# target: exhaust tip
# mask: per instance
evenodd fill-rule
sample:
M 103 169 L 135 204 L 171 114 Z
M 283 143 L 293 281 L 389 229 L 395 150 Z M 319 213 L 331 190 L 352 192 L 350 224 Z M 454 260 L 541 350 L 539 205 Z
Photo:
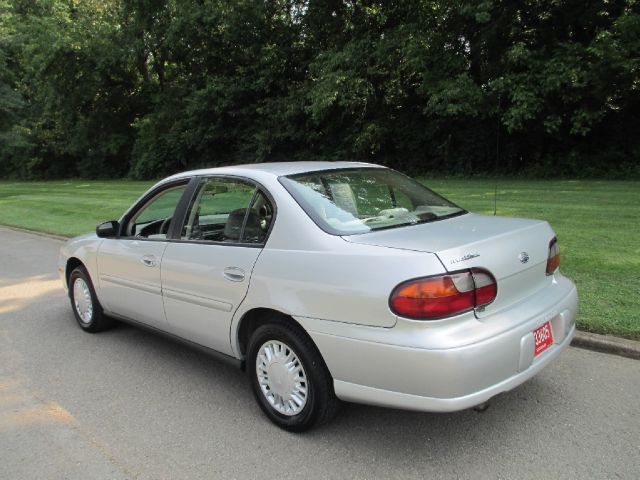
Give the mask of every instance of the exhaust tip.
M 489 400 L 473 407 L 473 409 L 475 412 L 482 413 L 486 411 L 490 406 L 491 405 L 490 400 Z

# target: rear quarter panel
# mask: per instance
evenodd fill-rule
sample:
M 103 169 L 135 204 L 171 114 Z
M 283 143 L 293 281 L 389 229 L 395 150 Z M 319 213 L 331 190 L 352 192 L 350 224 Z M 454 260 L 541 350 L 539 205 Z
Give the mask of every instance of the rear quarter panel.
M 316 225 L 279 183 L 264 179 L 265 186 L 269 189 L 277 204 L 277 216 L 270 236 L 254 267 L 247 296 L 235 314 L 231 328 L 232 346 L 240 321 L 245 313 L 256 308 L 271 308 L 300 319 L 307 318 L 376 327 L 393 327 L 398 319 L 390 310 L 388 304 L 389 295 L 396 285 L 408 279 L 445 272 L 444 267 L 434 254 L 408 250 L 350 243 L 340 237 L 327 234 Z
M 407 279 L 444 272 L 443 267 L 433 254 L 422 253 L 381 247 L 356 246 L 339 239 L 335 249 L 322 251 L 265 249 L 259 258 L 252 275 L 249 293 L 243 304 L 245 309 L 267 306 L 295 316 L 381 327 L 393 327 L 398 319 L 388 307 L 389 295 L 396 285 Z

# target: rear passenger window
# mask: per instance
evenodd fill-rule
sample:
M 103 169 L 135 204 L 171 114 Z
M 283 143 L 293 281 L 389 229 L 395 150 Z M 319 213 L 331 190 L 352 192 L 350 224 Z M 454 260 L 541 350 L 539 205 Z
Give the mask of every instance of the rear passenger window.
M 254 185 L 237 179 L 219 178 L 215 177 L 203 180 L 199 186 L 188 210 L 185 223 L 180 236 L 184 240 L 232 243 L 262 243 L 266 237 L 266 233 L 270 225 L 272 214 L 271 205 L 263 194 Z
M 250 207 L 242 239 L 244 243 L 254 243 L 259 244 L 264 243 L 273 219 L 273 208 L 271 203 L 262 191 L 258 191 Z

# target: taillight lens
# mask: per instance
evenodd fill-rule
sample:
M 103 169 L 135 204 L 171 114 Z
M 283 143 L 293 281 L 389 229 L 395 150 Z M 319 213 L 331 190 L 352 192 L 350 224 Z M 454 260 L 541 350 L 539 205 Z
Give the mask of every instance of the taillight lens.
M 474 267 L 471 271 L 475 286 L 475 290 L 476 302 L 475 307 L 482 307 L 487 305 L 495 300 L 497 293 L 497 286 L 495 278 L 488 271 L 481 269 L 475 269 Z
M 395 314 L 405 317 L 416 319 L 436 319 L 448 317 L 469 311 L 474 308 L 487 305 L 495 299 L 497 292 L 497 284 L 492 274 L 486 270 L 477 268 L 411 280 L 400 284 L 392 292 L 389 303 L 391 309 Z
M 555 236 L 550 242 L 549 246 L 549 250 L 546 271 L 546 275 L 552 275 L 558 268 L 560 264 L 560 251 L 558 242 Z

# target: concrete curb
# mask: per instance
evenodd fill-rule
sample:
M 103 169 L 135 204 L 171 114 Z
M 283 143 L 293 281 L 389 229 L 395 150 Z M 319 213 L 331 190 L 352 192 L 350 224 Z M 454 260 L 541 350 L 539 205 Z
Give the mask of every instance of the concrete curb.
M 43 237 L 60 241 L 66 241 L 72 237 L 68 237 L 52 234 L 36 231 L 8 225 L 0 224 L 0 228 L 33 235 Z
M 640 342 L 613 336 L 603 335 L 579 331 L 578 330 L 572 342 L 572 346 L 581 348 L 640 360 Z
M 576 347 L 640 360 L 640 342 L 613 336 L 603 335 L 579 331 L 577 331 L 571 345 Z M 48 238 L 60 241 L 66 241 L 69 237 L 45 233 L 6 225 L 0 225 L 0 228 L 5 228 L 11 230 Z

